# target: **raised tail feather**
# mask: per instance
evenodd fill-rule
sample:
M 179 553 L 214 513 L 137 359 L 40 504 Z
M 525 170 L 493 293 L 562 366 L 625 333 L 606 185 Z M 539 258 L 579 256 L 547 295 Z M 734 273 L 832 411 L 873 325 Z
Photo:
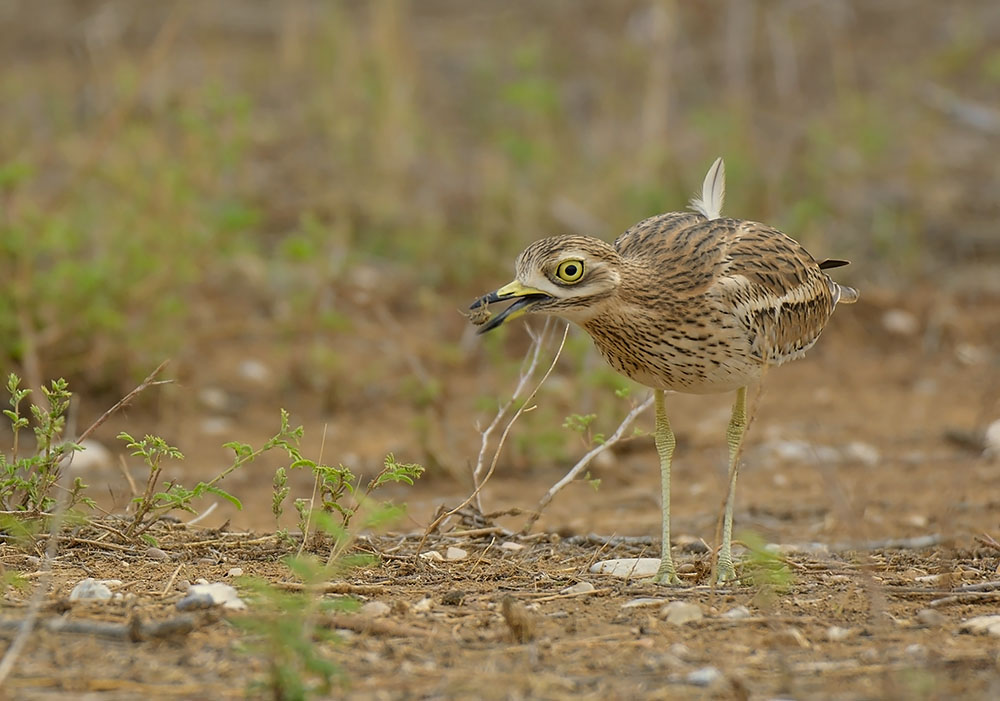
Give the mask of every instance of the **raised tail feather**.
M 704 180 L 701 197 L 696 197 L 690 201 L 690 207 L 710 220 L 720 218 L 725 196 L 725 169 L 723 160 L 720 156 L 711 166 Z

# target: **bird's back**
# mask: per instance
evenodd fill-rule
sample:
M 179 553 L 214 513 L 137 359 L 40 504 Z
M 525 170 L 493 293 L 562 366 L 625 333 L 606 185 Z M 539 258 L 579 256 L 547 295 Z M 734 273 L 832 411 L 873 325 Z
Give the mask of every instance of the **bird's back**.
M 620 304 L 584 325 L 606 358 L 621 372 L 648 386 L 698 393 L 727 391 L 756 380 L 764 368 L 799 357 L 815 343 L 838 301 L 854 301 L 857 293 L 832 281 L 802 245 L 773 228 L 754 222 L 724 218 L 709 219 L 697 212 L 676 212 L 644 219 L 619 237 L 614 245 L 622 259 L 623 271 L 620 290 Z

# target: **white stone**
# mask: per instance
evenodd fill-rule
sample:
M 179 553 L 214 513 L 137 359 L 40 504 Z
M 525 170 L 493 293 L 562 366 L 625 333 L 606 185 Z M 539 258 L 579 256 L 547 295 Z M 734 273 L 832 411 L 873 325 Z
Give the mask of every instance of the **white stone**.
M 883 314 L 882 319 L 882 324 L 886 331 L 890 333 L 902 336 L 912 336 L 918 332 L 919 328 L 919 320 L 915 315 L 908 311 L 900 309 L 890 309 Z
M 419 554 L 422 559 L 436 561 L 443 561 L 444 559 L 440 552 L 433 550 Z
M 706 687 L 724 679 L 723 673 L 717 668 L 710 666 L 706 666 L 693 671 L 686 676 L 685 681 L 689 684 L 702 687 Z
M 525 549 L 525 545 L 511 541 L 508 541 L 501 544 L 500 548 L 504 550 L 515 552 Z
M 431 597 L 425 597 L 412 606 L 412 611 L 418 613 L 424 613 L 430 611 L 433 603 Z
M 233 577 L 238 577 L 243 575 L 244 573 L 243 569 L 239 567 L 234 567 L 229 569 L 226 576 Z
M 110 589 L 104 582 L 89 577 L 82 580 L 75 585 L 69 596 L 69 601 L 80 601 L 87 600 L 106 601 L 112 599 L 112 593 Z
M 994 460 L 1000 460 L 1000 420 L 996 420 L 989 425 L 986 430 L 984 436 L 984 457 Z
M 683 625 L 690 622 L 701 620 L 704 616 L 702 609 L 698 604 L 678 600 L 672 601 L 663 606 L 660 611 L 660 617 L 665 619 L 667 623 L 675 625 Z
M 875 467 L 879 462 L 881 458 L 879 450 L 873 445 L 859 441 L 852 441 L 846 447 L 844 451 L 846 457 L 850 460 L 856 461 L 861 463 L 868 467 Z
M 220 388 L 211 386 L 201 387 L 197 394 L 199 400 L 204 407 L 210 410 L 218 412 L 224 412 L 228 410 L 230 403 L 229 394 Z
M 252 359 L 246 359 L 239 364 L 238 371 L 242 378 L 255 383 L 260 384 L 266 383 L 270 379 L 271 373 L 270 369 L 263 362 Z
M 370 601 L 361 606 L 359 613 L 364 616 L 371 618 L 377 618 L 387 616 L 391 611 L 391 607 L 384 602 L 378 601 Z
M 245 610 L 247 607 L 244 601 L 240 599 L 235 588 L 227 584 L 217 582 L 208 584 L 195 584 L 190 587 L 185 597 L 177 604 L 178 608 L 185 608 L 182 604 L 187 600 L 204 600 L 209 602 L 213 605 L 220 605 L 224 608 L 232 610 Z
M 660 565 L 660 558 L 622 558 L 597 562 L 591 566 L 590 573 L 607 574 L 615 577 L 632 579 L 650 577 L 656 574 Z
M 468 555 L 467 551 L 461 548 L 451 546 L 447 548 L 445 555 L 445 559 L 453 561 L 465 559 Z
M 113 469 L 114 459 L 110 451 L 101 443 L 92 439 L 86 439 L 79 445 L 84 449 L 73 453 L 69 469 L 73 472 L 86 472 L 99 471 L 103 469 Z
M 743 619 L 751 616 L 751 612 L 746 606 L 738 605 L 721 614 L 721 618 L 730 619 Z
M 853 635 L 853 630 L 835 625 L 827 628 L 826 633 L 827 639 L 831 642 L 841 642 L 846 640 Z
M 208 435 L 222 435 L 230 433 L 233 429 L 233 423 L 231 419 L 221 416 L 203 418 L 200 423 L 200 429 L 203 434 Z
M 561 594 L 568 594 L 572 595 L 589 593 L 595 590 L 594 585 L 589 582 L 582 581 L 565 588 L 560 591 Z
M 1000 636 L 1000 615 L 993 614 L 974 617 L 963 622 L 960 627 L 960 631 L 965 632 L 983 634 L 988 634 L 996 636 Z

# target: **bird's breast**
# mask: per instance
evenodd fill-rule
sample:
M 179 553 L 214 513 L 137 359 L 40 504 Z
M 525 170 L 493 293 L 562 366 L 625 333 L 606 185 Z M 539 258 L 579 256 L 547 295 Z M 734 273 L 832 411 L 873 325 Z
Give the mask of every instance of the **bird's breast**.
M 765 363 L 753 355 L 750 341 L 745 331 L 730 317 L 704 310 L 701 314 L 673 319 L 676 323 L 664 323 L 639 312 L 620 318 L 606 316 L 593 319 L 583 325 L 608 363 L 620 373 L 639 383 L 653 388 L 698 394 L 727 392 L 754 382 L 760 377 Z

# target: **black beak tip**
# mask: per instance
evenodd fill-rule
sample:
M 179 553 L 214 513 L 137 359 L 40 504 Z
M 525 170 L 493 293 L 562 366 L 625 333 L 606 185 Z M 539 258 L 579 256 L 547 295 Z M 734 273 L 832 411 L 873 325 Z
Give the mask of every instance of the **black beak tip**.
M 493 303 L 499 301 L 500 299 L 496 291 L 494 291 L 477 299 L 470 305 L 469 309 L 474 310 Z

